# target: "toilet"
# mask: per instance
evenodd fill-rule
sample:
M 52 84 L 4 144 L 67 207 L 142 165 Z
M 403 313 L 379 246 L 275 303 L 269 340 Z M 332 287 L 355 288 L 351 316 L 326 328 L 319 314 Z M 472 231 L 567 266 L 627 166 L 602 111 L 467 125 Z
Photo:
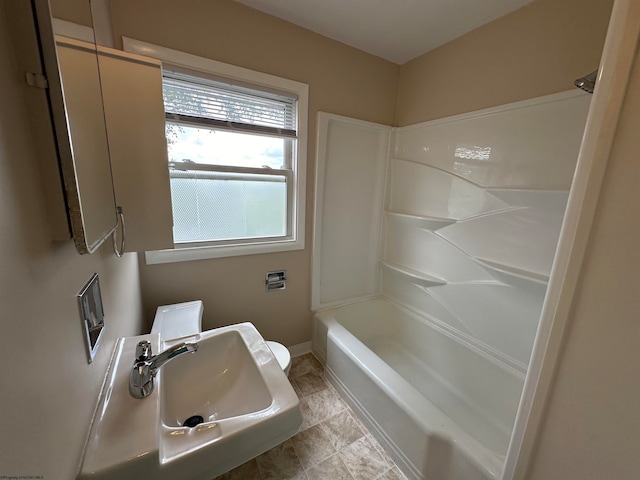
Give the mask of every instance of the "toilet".
M 166 305 L 157 307 L 156 313 L 151 330 L 151 334 L 159 333 L 163 341 L 172 340 L 188 336 L 197 334 L 202 332 L 202 317 L 204 308 L 202 300 Z M 291 356 L 289 350 L 283 345 L 274 341 L 265 341 L 274 355 L 283 371 L 288 377 L 291 367 Z
M 268 346 L 276 358 L 281 367 L 286 375 L 289 376 L 291 365 L 291 356 L 289 350 L 283 345 L 277 342 L 273 341 L 266 341 Z

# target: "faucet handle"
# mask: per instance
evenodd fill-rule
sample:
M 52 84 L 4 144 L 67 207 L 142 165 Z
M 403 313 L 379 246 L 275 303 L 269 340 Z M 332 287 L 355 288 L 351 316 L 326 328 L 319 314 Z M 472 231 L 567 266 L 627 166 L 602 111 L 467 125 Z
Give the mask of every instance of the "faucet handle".
M 141 341 L 136 345 L 135 356 L 135 361 L 137 362 L 149 360 L 152 356 L 152 349 L 150 341 Z

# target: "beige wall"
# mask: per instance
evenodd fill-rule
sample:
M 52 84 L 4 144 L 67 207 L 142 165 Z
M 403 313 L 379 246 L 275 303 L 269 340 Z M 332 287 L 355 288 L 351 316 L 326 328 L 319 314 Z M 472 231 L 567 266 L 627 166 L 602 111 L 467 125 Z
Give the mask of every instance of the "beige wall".
M 123 35 L 244 67 L 304 82 L 310 84 L 310 110 L 307 188 L 307 247 L 304 251 L 162 265 L 140 266 L 146 319 L 149 326 L 157 305 L 200 298 L 205 302 L 204 327 L 210 328 L 238 321 L 253 321 L 265 336 L 292 345 L 310 340 L 310 252 L 315 146 L 315 113 L 320 110 L 387 124 L 403 125 L 570 89 L 574 79 L 595 69 L 598 64 L 612 0 L 589 0 L 589 6 L 577 0 L 539 0 L 400 67 L 228 0 L 189 0 L 185 2 L 111 0 L 112 20 L 116 45 Z M 264 272 L 281 268 L 286 269 L 290 280 L 286 291 L 266 294 L 263 288 Z
M 0 476 L 41 475 L 47 479 L 67 479 L 74 478 L 97 397 L 116 338 L 125 335 L 135 335 L 141 331 L 141 301 L 136 254 L 117 259 L 108 244 L 91 256 L 79 256 L 71 241 L 57 242 L 50 241 L 34 148 L 35 141 L 24 98 L 33 92 L 24 83 L 22 70 L 17 67 L 5 6 L 13 0 L 1 0 L 0 5 L 0 85 L 3 95 L 0 117 L 0 440 Z M 94 362 L 88 365 L 77 303 L 76 294 L 95 272 L 99 273 L 107 325 L 106 336 Z
M 132 253 L 116 260 L 108 244 L 91 256 L 78 256 L 71 242 L 50 242 L 25 96 L 30 94 L 14 61 L 5 6 L 10 0 L 0 0 L 0 89 L 4 92 L 0 118 L 0 303 L 0 475 L 41 475 L 48 479 L 74 478 L 100 385 L 116 336 L 138 334 L 143 328 L 137 258 Z M 400 93 L 397 120 L 402 125 L 570 88 L 573 78 L 596 68 L 611 1 L 539 0 L 522 10 L 471 33 L 401 68 L 225 0 L 192 1 L 191 15 L 185 13 L 187 2 L 112 0 L 116 33 L 309 83 L 311 90 L 309 201 L 312 197 L 315 111 L 323 110 L 389 124 L 394 123 L 396 91 Z M 637 320 L 640 230 L 618 205 L 639 205 L 636 120 L 627 123 L 623 138 L 629 143 L 614 155 L 605 183 L 571 327 L 530 478 L 552 480 L 556 478 L 633 479 L 638 471 L 638 417 L 637 346 L 640 342 Z M 247 320 L 255 322 L 266 336 L 291 344 L 309 340 L 309 278 L 310 244 L 305 251 L 142 267 L 147 328 L 157 304 L 201 298 L 206 302 L 205 327 Z M 99 272 L 107 320 L 107 336 L 93 364 L 87 364 L 75 295 L 94 272 Z M 264 271 L 286 267 L 290 281 L 288 291 L 265 295 L 262 289 Z M 588 33 L 587 48 L 580 48 L 581 29 Z M 310 209 L 306 236 L 312 232 Z M 471 78 L 476 86 L 470 90 L 465 82 Z
M 628 35 L 628 52 L 635 52 L 635 62 L 614 142 L 606 167 L 587 248 L 573 299 L 565 340 L 557 365 L 557 372 L 537 441 L 537 448 L 526 478 L 533 480 L 556 480 L 573 479 L 596 480 L 635 480 L 640 478 L 640 372 L 640 224 L 637 207 L 640 203 L 640 175 L 638 126 L 640 118 L 640 39 Z M 623 3 L 635 5 L 629 13 L 620 9 L 619 13 L 640 23 L 640 4 L 635 0 Z M 595 162 L 605 162 L 606 158 L 596 157 Z M 616 119 L 608 117 L 614 125 Z
M 55 18 L 75 23 L 82 25 L 91 26 L 92 22 L 91 6 L 89 0 L 50 0 L 51 15 Z
M 396 125 L 402 126 L 572 89 L 574 80 L 595 70 L 599 63 L 613 0 L 536 0 L 530 4 L 402 65 L 400 72 Z
M 302 251 L 269 255 L 260 255 L 160 265 L 140 266 L 147 322 L 151 322 L 157 305 L 201 298 L 205 303 L 204 327 L 209 328 L 241 321 L 252 321 L 265 337 L 293 346 L 311 339 L 310 304 L 310 269 L 316 117 L 316 111 L 325 111 L 391 125 L 394 121 L 398 73 L 398 66 L 228 0 L 189 0 L 178 2 L 171 0 L 112 0 L 112 21 L 116 40 L 126 36 L 197 55 L 310 84 L 307 195 L 307 248 Z M 287 269 L 288 283 L 286 291 L 266 293 L 264 289 L 264 274 L 272 269 Z

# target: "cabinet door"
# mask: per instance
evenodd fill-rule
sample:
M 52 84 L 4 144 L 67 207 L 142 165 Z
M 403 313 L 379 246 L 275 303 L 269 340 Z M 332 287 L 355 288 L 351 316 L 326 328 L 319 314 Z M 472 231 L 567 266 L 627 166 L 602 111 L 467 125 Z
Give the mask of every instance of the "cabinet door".
M 74 242 L 79 253 L 84 254 L 94 252 L 105 240 L 110 239 L 116 224 L 116 209 L 103 104 L 95 45 L 87 42 L 56 36 L 56 47 L 58 66 L 64 94 L 64 116 L 54 117 L 60 155 L 60 168 L 63 176 Z M 55 95 L 56 91 L 51 85 L 50 94 Z M 52 77 L 56 72 L 47 75 Z
M 156 60 L 115 50 L 99 47 L 100 70 L 116 202 L 124 211 L 126 223 L 126 252 L 173 248 L 173 228 L 164 110 L 162 94 L 162 83 L 161 64 Z

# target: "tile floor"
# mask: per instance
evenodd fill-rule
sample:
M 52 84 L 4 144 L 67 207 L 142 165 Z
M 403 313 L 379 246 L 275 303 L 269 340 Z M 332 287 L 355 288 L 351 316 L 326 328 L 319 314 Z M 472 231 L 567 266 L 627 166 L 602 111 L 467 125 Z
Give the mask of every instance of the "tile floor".
M 323 367 L 311 353 L 293 358 L 289 378 L 300 399 L 303 416 L 303 424 L 296 435 L 283 443 L 214 480 L 405 480 L 406 478 L 349 407 L 324 379 Z

